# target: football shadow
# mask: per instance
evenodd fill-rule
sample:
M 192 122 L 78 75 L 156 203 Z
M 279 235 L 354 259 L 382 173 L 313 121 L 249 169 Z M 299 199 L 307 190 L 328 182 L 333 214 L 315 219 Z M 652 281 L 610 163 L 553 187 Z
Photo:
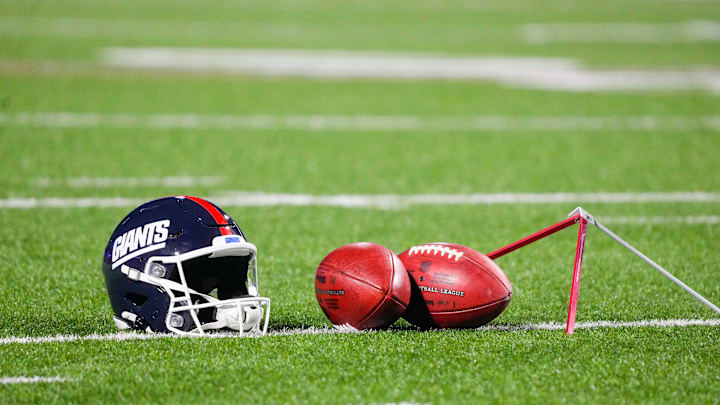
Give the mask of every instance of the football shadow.
M 429 311 L 421 291 L 413 277 L 409 277 L 411 288 L 411 297 L 407 308 L 402 317 L 412 325 L 405 326 L 403 325 L 398 325 L 399 330 L 427 330 L 431 329 L 432 321 Z M 390 329 L 395 330 L 392 326 Z

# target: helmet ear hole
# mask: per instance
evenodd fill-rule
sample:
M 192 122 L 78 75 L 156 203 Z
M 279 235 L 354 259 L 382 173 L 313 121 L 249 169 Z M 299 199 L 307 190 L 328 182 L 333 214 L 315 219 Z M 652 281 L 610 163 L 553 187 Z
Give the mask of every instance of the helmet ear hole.
M 137 306 L 141 306 L 146 302 L 148 298 L 147 296 L 132 292 L 129 292 L 125 294 L 124 298 L 128 301 Z

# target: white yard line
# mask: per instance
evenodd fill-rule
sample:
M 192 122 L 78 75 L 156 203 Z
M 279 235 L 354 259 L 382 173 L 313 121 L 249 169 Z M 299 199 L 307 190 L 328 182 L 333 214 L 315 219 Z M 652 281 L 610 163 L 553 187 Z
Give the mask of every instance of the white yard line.
M 65 382 L 72 381 L 76 380 L 68 378 L 60 377 L 47 377 L 35 376 L 31 377 L 21 376 L 17 376 L 15 377 L 0 377 L 0 385 L 19 384 L 46 383 Z
M 321 195 L 299 194 L 279 194 L 238 192 L 207 198 L 222 207 L 312 206 L 322 206 L 352 208 L 402 209 L 418 205 L 501 205 L 524 204 L 568 204 L 575 205 L 593 203 L 676 203 L 680 202 L 707 203 L 720 203 L 720 193 L 712 192 L 662 192 L 586 193 L 518 193 L 472 194 L 368 195 Z M 0 209 L 65 208 L 91 208 L 134 207 L 143 203 L 146 199 L 134 198 L 109 197 L 64 198 L 43 197 L 45 198 L 10 198 L 0 199 Z
M 695 215 L 693 216 L 629 216 L 607 217 L 598 217 L 599 222 L 606 224 L 652 225 L 679 224 L 691 225 L 698 224 L 720 224 L 720 216 L 716 215 Z
M 709 20 L 693 20 L 680 23 L 549 23 L 545 24 L 535 23 L 522 26 L 520 30 L 524 42 L 536 44 L 559 43 L 639 43 L 643 44 L 658 43 L 720 42 L 720 22 Z
M 62 112 L 0 112 L 0 125 L 9 126 L 49 128 L 119 128 L 142 129 L 235 130 L 245 129 L 252 130 L 356 131 L 417 131 L 421 130 L 444 131 L 561 131 L 585 131 L 596 132 L 619 131 L 684 131 L 705 130 L 720 132 L 720 115 L 690 116 L 455 116 L 367 115 L 214 115 L 190 114 L 129 114 Z
M 229 35 L 255 30 L 271 30 L 282 35 L 303 32 L 309 24 L 294 22 L 244 21 L 240 22 L 203 21 L 199 20 L 183 21 L 168 19 L 153 20 L 104 18 L 52 17 L 34 17 L 2 16 L 0 20 L 0 32 L 6 36 L 23 37 L 87 39 L 96 39 L 101 38 L 119 40 L 133 39 L 144 40 L 148 38 L 165 39 L 182 39 L 189 36 L 196 37 L 221 36 L 217 33 Z M 512 35 L 512 28 L 501 25 L 493 25 L 482 28 L 504 34 L 502 41 L 507 44 L 521 40 L 531 43 L 550 43 L 554 42 L 577 43 L 601 42 L 608 43 L 676 43 L 720 40 L 719 23 L 713 20 L 696 19 L 681 22 L 665 23 L 632 22 L 614 23 L 534 23 L 518 26 L 519 36 Z M 362 29 L 361 25 L 355 24 L 356 28 Z M 473 9 L 478 9 L 475 2 Z M 483 8 L 488 9 L 487 4 Z
M 630 321 L 626 322 L 618 321 L 600 321 L 580 322 L 576 323 L 576 329 L 619 328 L 635 328 L 658 327 L 677 327 L 700 326 L 720 326 L 720 319 L 670 319 L 666 320 L 652 320 Z M 566 323 L 541 323 L 539 324 L 515 325 L 490 325 L 480 328 L 480 330 L 496 330 L 511 331 L 534 330 L 565 330 Z
M 294 32 L 302 31 L 305 25 L 301 23 L 292 22 L 282 23 L 257 22 L 249 21 L 235 22 L 159 19 L 146 20 L 140 19 L 61 17 L 34 17 L 2 16 L 0 20 L 0 32 L 6 36 L 33 38 L 105 39 L 114 40 L 126 40 L 130 39 L 142 41 L 151 38 L 156 40 L 169 39 L 185 39 L 189 37 L 211 38 L 222 33 L 236 34 L 244 32 L 251 26 L 261 29 L 275 29 Z
M 61 335 L 38 337 L 12 337 L 0 338 L 0 345 L 13 344 L 29 344 L 78 341 L 113 341 L 142 340 L 188 338 L 197 338 L 201 337 L 212 338 L 227 338 L 250 337 L 258 337 L 255 335 L 243 335 L 228 333 L 221 333 L 207 334 L 203 336 L 183 336 L 172 334 L 156 334 L 148 333 L 118 332 L 110 334 L 72 335 Z M 343 333 L 360 333 L 359 331 L 346 328 L 321 328 L 309 327 L 311 328 L 282 329 L 273 331 L 267 333 L 271 336 L 304 335 Z
M 188 71 L 213 71 L 273 76 L 294 76 L 324 78 L 385 78 L 408 79 L 481 79 L 513 74 L 520 74 L 530 71 L 565 70 L 577 68 L 577 61 L 563 58 L 507 57 L 451 57 L 435 54 L 398 52 L 326 50 L 263 49 L 239 48 L 133 48 L 111 47 L 101 50 L 100 61 L 105 65 L 116 67 Z
M 565 58 L 495 57 L 453 57 L 435 54 L 391 52 L 327 51 L 224 48 L 128 48 L 114 47 L 104 49 L 100 56 L 101 64 L 113 67 L 167 71 L 175 71 L 272 76 L 354 79 L 354 78 L 488 80 L 516 87 L 568 91 L 654 90 L 702 89 L 720 92 L 720 71 L 700 66 L 685 70 L 595 70 L 584 67 L 577 60 Z
M 198 177 L 186 176 L 168 176 L 166 177 L 85 177 L 63 178 L 38 178 L 33 181 L 34 185 L 41 188 L 54 187 L 89 188 L 133 187 L 181 187 L 204 186 L 216 186 L 225 183 L 225 177 L 209 176 Z
M 258 337 L 254 335 L 242 335 L 226 333 L 208 334 L 204 336 L 183 336 L 168 334 L 159 334 L 123 332 L 108 334 L 76 335 L 62 335 L 38 337 L 10 337 L 0 338 L 0 345 L 23 344 L 60 343 L 78 341 L 117 341 L 163 339 L 198 338 L 229 338 Z M 620 321 L 602 321 L 580 322 L 576 323 L 576 329 L 619 328 L 675 327 L 704 326 L 720 326 L 720 319 L 669 319 L 667 320 L 648 320 L 624 322 Z M 506 331 L 561 330 L 565 329 L 565 323 L 539 323 L 535 324 L 520 324 L 516 325 L 492 324 L 476 329 L 480 331 Z M 347 333 L 371 333 L 367 331 L 358 331 L 351 328 L 311 328 L 282 329 L 268 332 L 268 336 L 313 335 Z

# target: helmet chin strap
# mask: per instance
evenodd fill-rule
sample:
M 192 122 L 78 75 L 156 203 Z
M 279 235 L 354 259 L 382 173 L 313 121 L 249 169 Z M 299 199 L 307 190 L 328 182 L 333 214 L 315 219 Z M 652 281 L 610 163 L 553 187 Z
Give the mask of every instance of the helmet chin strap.
M 202 330 L 209 330 L 227 328 L 243 332 L 248 332 L 260 324 L 264 312 L 262 307 L 253 305 L 243 305 L 240 304 L 236 305 L 221 306 L 217 308 L 216 317 L 216 321 L 202 325 Z

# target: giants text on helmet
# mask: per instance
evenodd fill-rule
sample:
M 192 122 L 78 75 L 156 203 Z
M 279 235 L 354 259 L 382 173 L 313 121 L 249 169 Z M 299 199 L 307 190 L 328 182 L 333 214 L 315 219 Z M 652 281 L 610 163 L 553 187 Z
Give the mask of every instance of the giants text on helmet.
M 170 225 L 170 220 L 162 220 L 146 224 L 130 230 L 117 237 L 113 243 L 112 256 L 112 260 L 114 263 L 126 255 L 135 251 L 141 248 L 150 247 L 154 244 L 159 244 L 166 241 L 168 237 L 168 229 Z

